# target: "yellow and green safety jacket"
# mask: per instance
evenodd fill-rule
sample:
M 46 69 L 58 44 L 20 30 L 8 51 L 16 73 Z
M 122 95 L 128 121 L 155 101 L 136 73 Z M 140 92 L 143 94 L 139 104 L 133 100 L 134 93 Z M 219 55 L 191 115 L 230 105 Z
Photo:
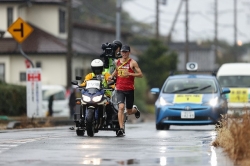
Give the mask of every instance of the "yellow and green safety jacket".
M 102 73 L 102 74 L 104 77 L 103 81 L 102 79 L 102 84 L 104 88 L 109 88 L 108 85 L 108 78 L 110 75 L 110 73 L 105 71 L 103 72 Z M 84 81 L 79 85 L 85 87 L 86 85 L 86 81 L 91 80 L 95 75 L 94 73 L 90 73 L 86 75 Z M 105 95 L 109 97 L 111 97 L 112 93 L 112 91 L 105 91 Z M 114 89 L 115 87 L 115 85 L 112 85 L 109 87 Z

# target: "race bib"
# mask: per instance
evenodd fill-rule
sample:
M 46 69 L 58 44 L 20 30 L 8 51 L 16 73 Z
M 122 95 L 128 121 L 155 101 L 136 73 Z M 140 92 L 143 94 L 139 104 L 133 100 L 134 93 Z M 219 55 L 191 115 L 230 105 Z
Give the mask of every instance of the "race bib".
M 128 73 L 127 75 L 128 71 L 128 69 L 124 68 L 126 69 L 119 69 L 118 72 L 118 76 L 123 77 L 128 77 Z
M 177 94 L 174 96 L 174 100 L 173 103 L 198 103 L 196 104 L 202 103 L 202 99 L 203 95 L 201 94 Z
M 100 89 L 100 86 L 101 82 L 97 80 L 90 80 L 85 83 L 87 83 L 86 88 L 86 89 L 93 88 Z

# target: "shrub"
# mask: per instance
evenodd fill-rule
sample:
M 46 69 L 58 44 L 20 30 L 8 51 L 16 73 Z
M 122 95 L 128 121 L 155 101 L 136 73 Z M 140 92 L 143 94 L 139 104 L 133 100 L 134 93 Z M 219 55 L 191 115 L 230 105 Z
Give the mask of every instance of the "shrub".
M 0 82 L 0 93 L 1 91 L 0 100 L 0 115 L 17 116 L 21 115 L 26 114 L 26 87 L 24 86 L 14 85 L 10 85 L 2 82 L 1 84 Z
M 217 132 L 217 136 L 215 140 L 212 144 L 212 145 L 216 147 L 220 146 L 237 165 L 250 165 L 250 140 L 249 142 L 250 134 L 250 113 L 246 111 L 246 113 L 241 116 L 233 116 L 229 115 L 222 117 L 222 119 L 219 125 L 216 130 Z

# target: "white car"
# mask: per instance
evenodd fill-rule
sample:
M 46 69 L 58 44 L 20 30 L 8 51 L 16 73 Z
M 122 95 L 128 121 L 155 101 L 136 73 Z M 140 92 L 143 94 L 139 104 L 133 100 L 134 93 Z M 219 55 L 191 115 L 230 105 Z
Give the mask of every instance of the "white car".
M 53 117 L 65 117 L 69 118 L 70 116 L 70 110 L 68 104 L 69 100 L 66 94 L 66 88 L 60 85 L 42 85 L 42 100 L 43 98 L 42 105 L 42 113 L 45 117 L 46 116 L 48 109 L 48 100 L 51 95 L 54 95 L 53 107 Z

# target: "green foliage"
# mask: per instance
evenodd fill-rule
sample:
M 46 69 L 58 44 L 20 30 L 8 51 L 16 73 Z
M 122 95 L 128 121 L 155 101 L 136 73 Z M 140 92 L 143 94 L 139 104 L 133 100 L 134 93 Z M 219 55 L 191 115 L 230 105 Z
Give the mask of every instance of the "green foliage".
M 140 111 L 144 112 L 148 112 L 146 104 L 146 97 L 147 99 L 146 93 L 148 88 L 147 83 L 147 81 L 145 77 L 141 78 L 135 78 L 135 98 L 134 102 L 138 107 Z
M 174 52 L 169 51 L 167 46 L 164 45 L 161 41 L 154 39 L 152 39 L 148 48 L 139 58 L 139 66 L 140 66 L 143 73 L 147 78 L 149 87 L 161 87 L 166 79 L 169 75 L 170 71 L 173 71 L 177 69 L 177 54 Z
M 26 113 L 26 87 L 24 86 L 13 85 L 9 85 L 4 83 L 0 83 L 0 93 L 1 91 L 0 100 L 0 115 L 17 116 L 22 115 Z
M 94 24 L 103 26 L 107 27 L 107 26 L 115 28 L 116 26 L 116 15 L 117 9 L 116 5 L 117 1 L 115 0 L 107 0 L 103 1 L 97 0 L 83 0 L 85 1 L 81 1 L 79 5 L 75 7 L 72 14 L 75 22 Z M 132 32 L 135 28 L 138 35 L 138 33 L 142 34 L 147 35 L 151 33 L 152 25 L 136 21 L 130 16 L 130 14 L 123 10 L 121 10 L 121 30 L 123 31 Z M 124 3 L 126 3 L 125 0 Z

